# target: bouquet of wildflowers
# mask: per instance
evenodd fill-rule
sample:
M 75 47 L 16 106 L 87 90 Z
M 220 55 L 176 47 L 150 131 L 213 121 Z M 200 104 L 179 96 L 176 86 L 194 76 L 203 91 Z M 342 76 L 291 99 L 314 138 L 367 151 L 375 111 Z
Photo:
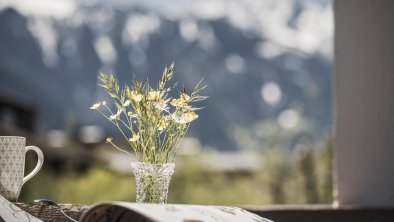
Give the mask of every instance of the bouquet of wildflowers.
M 113 75 L 101 74 L 100 78 L 101 82 L 100 86 L 103 87 L 112 99 L 115 111 L 112 110 L 110 105 L 105 101 L 99 102 L 91 106 L 90 109 L 96 110 L 118 128 L 124 138 L 135 154 L 137 161 L 157 164 L 173 162 L 176 153 L 182 139 L 190 126 L 190 123 L 198 118 L 197 110 L 202 109 L 191 106 L 193 103 L 200 102 L 208 97 L 199 95 L 200 91 L 205 88 L 200 80 L 191 93 L 187 94 L 185 89 L 180 93 L 179 98 L 170 98 L 169 93 L 176 88 L 177 84 L 168 85 L 173 76 L 174 63 L 170 67 L 166 67 L 156 88 L 151 87 L 148 82 L 144 82 L 134 79 L 131 86 L 125 86 L 121 88 L 118 81 Z M 113 138 L 108 138 L 105 140 L 121 152 L 131 153 L 122 149 L 114 143 Z

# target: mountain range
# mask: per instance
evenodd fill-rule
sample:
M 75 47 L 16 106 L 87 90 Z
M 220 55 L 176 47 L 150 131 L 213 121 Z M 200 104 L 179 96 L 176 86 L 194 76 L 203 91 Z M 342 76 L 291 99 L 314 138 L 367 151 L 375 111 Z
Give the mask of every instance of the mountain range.
M 213 147 L 220 150 L 234 150 L 263 143 L 267 137 L 292 131 L 290 141 L 303 136 L 316 140 L 320 140 L 330 133 L 333 125 L 332 90 L 332 62 L 317 54 L 307 55 L 297 50 L 289 50 L 273 57 L 263 57 L 258 49 L 269 41 L 253 32 L 246 32 L 236 27 L 224 18 L 206 20 L 201 18 L 187 19 L 172 19 L 135 7 L 115 9 L 109 9 L 92 6 L 81 7 L 70 19 L 38 18 L 23 14 L 12 8 L 3 9 L 0 14 L 0 92 L 9 92 L 17 98 L 33 104 L 37 111 L 37 131 L 44 132 L 54 129 L 67 130 L 71 127 L 77 128 L 87 125 L 99 125 L 105 129 L 107 136 L 117 132 L 98 114 L 93 112 L 88 108 L 97 101 L 107 99 L 104 93 L 97 85 L 97 76 L 99 72 L 110 72 L 115 74 L 121 82 L 129 82 L 133 76 L 157 83 L 164 67 L 175 61 L 175 79 L 189 90 L 202 78 L 207 86 L 203 93 L 210 98 L 200 104 L 204 109 L 199 112 L 199 119 L 192 124 L 189 135 L 198 138 L 204 146 Z

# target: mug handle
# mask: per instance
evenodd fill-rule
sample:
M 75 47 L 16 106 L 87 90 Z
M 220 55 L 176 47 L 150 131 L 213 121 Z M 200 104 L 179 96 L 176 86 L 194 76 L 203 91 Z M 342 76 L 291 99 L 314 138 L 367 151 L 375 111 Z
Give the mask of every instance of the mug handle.
M 22 184 L 26 183 L 29 180 L 36 174 L 38 173 L 42 166 L 44 161 L 44 157 L 42 152 L 38 147 L 34 146 L 29 146 L 25 147 L 25 153 L 30 150 L 32 150 L 36 152 L 37 153 L 38 161 L 36 166 L 33 170 L 33 171 L 28 174 L 28 175 L 23 178 L 23 182 Z

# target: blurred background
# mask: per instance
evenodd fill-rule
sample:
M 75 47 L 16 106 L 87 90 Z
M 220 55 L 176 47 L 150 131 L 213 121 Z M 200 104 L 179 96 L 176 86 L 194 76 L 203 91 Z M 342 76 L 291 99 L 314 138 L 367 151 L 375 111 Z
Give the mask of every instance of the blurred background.
M 245 205 L 316 203 L 332 203 L 332 141 L 333 119 L 332 82 L 333 48 L 333 16 L 331 0 L 223 0 L 179 1 L 137 0 L 133 1 L 63 0 L 54 1 L 2 0 L 0 7 L 0 135 L 18 135 L 27 137 L 27 144 L 42 147 L 46 158 L 43 170 L 23 187 L 20 200 L 28 202 L 38 198 L 47 198 L 66 203 L 92 203 L 109 200 L 135 201 L 135 193 L 129 158 L 103 142 L 107 136 L 118 138 L 118 132 L 102 116 L 88 108 L 95 102 L 110 99 L 98 85 L 97 75 L 101 72 L 114 73 L 123 83 L 129 83 L 133 76 L 157 83 L 165 66 L 175 62 L 175 81 L 182 83 L 189 91 L 202 77 L 208 87 L 202 92 L 210 98 L 201 103 L 205 108 L 199 112 L 199 119 L 192 124 L 187 136 L 182 143 L 175 174 L 170 186 L 169 203 Z M 27 172 L 34 167 L 36 156 L 29 154 Z

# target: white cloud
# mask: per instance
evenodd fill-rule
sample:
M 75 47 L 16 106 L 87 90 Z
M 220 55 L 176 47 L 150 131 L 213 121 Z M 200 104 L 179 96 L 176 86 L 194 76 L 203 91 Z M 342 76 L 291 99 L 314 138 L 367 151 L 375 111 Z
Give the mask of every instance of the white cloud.
M 200 18 L 207 19 L 217 19 L 222 17 L 225 15 L 226 5 L 227 3 L 223 1 L 199 1 L 199 4 L 193 4 L 191 8 L 193 12 L 194 15 Z
M 301 12 L 296 15 L 296 6 L 297 0 L 239 0 L 235 1 L 223 0 L 198 1 L 190 2 L 191 6 L 185 6 L 184 13 L 179 14 L 180 19 L 190 20 L 192 15 L 198 18 L 207 19 L 213 19 L 226 18 L 229 22 L 233 26 L 244 31 L 250 31 L 254 32 L 264 40 L 261 44 L 256 45 L 256 49 L 259 55 L 266 59 L 271 59 L 289 52 L 297 51 L 309 56 L 318 54 L 331 61 L 333 56 L 333 10 L 331 4 L 325 4 L 318 1 L 307 1 L 301 2 Z M 196 25 L 185 23 L 190 26 L 185 31 L 188 35 L 187 39 L 194 39 L 196 35 L 195 32 Z M 210 9 L 208 10 L 196 10 L 198 9 Z M 166 16 L 167 11 L 162 15 Z
M 195 21 L 199 19 L 213 20 L 223 18 L 227 19 L 230 24 L 239 29 L 248 33 L 253 32 L 263 40 L 261 44 L 256 44 L 256 50 L 262 58 L 271 59 L 289 52 L 297 51 L 307 56 L 320 55 L 331 62 L 333 55 L 333 13 L 332 4 L 327 4 L 322 1 L 276 0 L 207 0 L 195 1 L 189 0 L 181 1 L 171 0 L 168 4 L 159 1 L 149 0 L 142 0 L 130 1 L 119 0 L 107 2 L 118 8 L 129 6 L 141 5 L 163 16 L 168 19 L 181 21 L 180 30 L 182 37 L 187 41 L 198 41 L 204 48 L 208 48 L 215 43 L 214 33 L 201 38 L 201 27 Z M 98 29 L 102 30 L 109 26 L 105 24 L 112 21 L 111 11 L 104 10 L 96 16 L 89 14 L 85 14 L 81 17 L 77 11 L 79 5 L 95 4 L 94 0 L 90 2 L 73 0 L 41 0 L 37 1 L 27 0 L 2 0 L 0 4 L 0 9 L 7 7 L 12 7 L 24 14 L 36 17 L 51 17 L 60 19 L 69 18 L 70 22 L 93 17 L 98 25 Z M 123 42 L 128 45 L 134 45 L 138 42 L 142 46 L 149 44 L 147 36 L 159 29 L 161 20 L 154 14 L 132 14 L 127 20 L 122 35 Z M 300 13 L 295 11 L 300 5 Z
M 332 60 L 333 24 L 333 10 L 331 4 L 325 4 L 319 1 L 278 0 L 239 0 L 235 1 L 223 0 L 204 0 L 200 1 L 190 1 L 190 4 L 181 4 L 176 11 L 182 10 L 182 13 L 173 14 L 167 10 L 161 11 L 163 16 L 180 19 L 188 21 L 198 18 L 211 20 L 223 18 L 227 19 L 231 25 L 243 31 L 251 31 L 255 33 L 265 41 L 261 44 L 255 47 L 260 56 L 266 59 L 274 58 L 288 52 L 292 52 L 297 51 L 309 56 L 317 54 L 321 55 L 328 60 Z M 185 39 L 192 41 L 196 39 L 198 27 L 192 23 L 185 23 L 181 30 Z M 296 4 L 302 4 L 300 13 L 296 14 Z M 182 5 L 183 9 L 179 9 Z
M 24 15 L 44 17 L 51 17 L 59 19 L 69 17 L 75 12 L 77 8 L 77 4 L 75 0 L 36 0 L 38 1 L 30 0 L 2 0 L 0 3 L 0 10 L 7 7 L 11 7 L 14 8 Z

